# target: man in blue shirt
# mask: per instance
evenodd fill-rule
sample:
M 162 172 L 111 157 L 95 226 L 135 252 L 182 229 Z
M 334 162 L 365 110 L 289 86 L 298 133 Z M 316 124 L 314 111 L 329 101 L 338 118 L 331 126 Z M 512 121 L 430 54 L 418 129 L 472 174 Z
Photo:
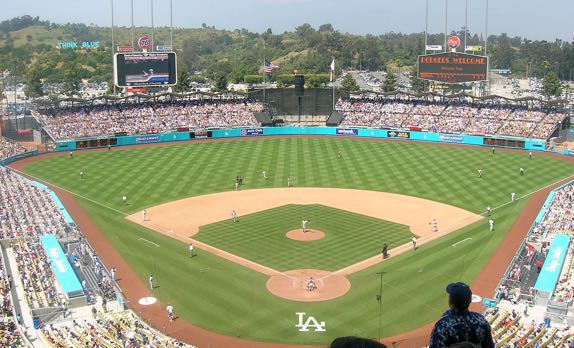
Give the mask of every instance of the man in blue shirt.
M 447 286 L 446 290 L 449 295 L 449 305 L 450 309 L 444 313 L 442 317 L 435 325 L 432 332 L 429 348 L 438 348 L 449 347 L 456 343 L 466 342 L 473 344 L 477 347 L 488 348 L 494 348 L 494 344 L 491 332 L 491 328 L 484 316 L 478 313 L 467 310 L 472 300 L 472 292 L 469 286 L 460 282 L 458 283 L 452 283 Z

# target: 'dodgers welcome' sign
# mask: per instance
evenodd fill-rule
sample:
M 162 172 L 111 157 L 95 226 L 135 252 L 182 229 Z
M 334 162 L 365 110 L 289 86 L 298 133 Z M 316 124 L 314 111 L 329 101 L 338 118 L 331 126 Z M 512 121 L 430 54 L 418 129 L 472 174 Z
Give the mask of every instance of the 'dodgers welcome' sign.
M 462 53 L 450 52 L 448 53 L 443 53 L 424 55 L 419 56 L 418 61 L 418 78 L 446 83 L 463 83 L 468 82 L 483 81 L 487 79 L 488 57 Z

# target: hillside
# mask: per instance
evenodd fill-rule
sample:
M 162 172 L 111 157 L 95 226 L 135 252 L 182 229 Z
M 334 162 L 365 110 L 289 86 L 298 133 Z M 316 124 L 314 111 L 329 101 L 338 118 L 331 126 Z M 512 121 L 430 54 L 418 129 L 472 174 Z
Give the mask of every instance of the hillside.
M 223 74 L 232 82 L 242 82 L 246 75 L 260 74 L 263 58 L 267 58 L 281 67 L 269 77 L 274 80 L 278 74 L 289 73 L 295 68 L 304 73 L 328 73 L 332 57 L 336 58 L 338 72 L 345 69 L 384 70 L 388 67 L 415 66 L 416 58 L 424 49 L 424 33 L 404 34 L 391 32 L 380 36 L 367 35 L 362 36 L 338 32 L 329 23 L 314 29 L 310 24 L 303 24 L 292 31 L 274 35 L 271 29 L 261 33 L 255 33 L 242 29 L 231 31 L 205 26 L 201 28 L 175 28 L 173 32 L 173 47 L 179 54 L 179 70 L 198 72 L 212 80 L 216 73 Z M 7 69 L 14 73 L 20 81 L 32 86 L 28 93 L 32 96 L 38 95 L 40 82 L 66 82 L 73 86 L 82 78 L 97 82 L 111 80 L 111 28 L 76 24 L 56 24 L 25 16 L 0 23 L 0 69 Z M 489 52 L 491 68 L 511 68 L 515 75 L 525 76 L 528 67 L 529 76 L 543 77 L 548 71 L 555 71 L 562 79 L 569 78 L 574 68 L 574 46 L 567 42 L 530 41 L 519 37 L 510 38 L 505 34 L 489 36 Z M 58 42 L 69 42 L 98 41 L 101 46 L 96 49 L 57 49 Z M 131 45 L 131 28 L 115 28 L 115 45 Z M 155 45 L 170 45 L 169 27 L 155 28 Z M 138 27 L 134 29 L 136 38 L 145 34 L 151 37 L 151 28 Z M 468 44 L 481 45 L 481 38 L 475 34 L 469 34 Z M 443 36 L 439 34 L 429 36 L 429 42 L 441 42 Z M 464 35 L 460 32 L 452 34 Z

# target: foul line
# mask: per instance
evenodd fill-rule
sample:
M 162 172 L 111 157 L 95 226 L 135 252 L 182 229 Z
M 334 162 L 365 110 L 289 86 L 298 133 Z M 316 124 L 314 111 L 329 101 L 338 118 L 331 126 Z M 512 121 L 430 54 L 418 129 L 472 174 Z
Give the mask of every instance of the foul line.
M 465 239 L 464 239 L 456 243 L 452 244 L 453 247 L 455 247 L 459 244 L 464 242 L 468 240 L 472 240 L 472 238 L 470 237 Z
M 138 238 L 138 240 L 141 240 L 153 245 L 157 246 L 155 247 L 159 247 L 161 246 L 157 244 L 146 239 L 142 238 Z
M 519 200 L 530 196 L 540 191 L 544 190 L 561 182 L 564 181 L 574 178 L 574 176 L 568 176 L 553 183 L 524 195 L 517 197 L 514 202 L 512 201 L 507 202 L 496 207 L 491 209 L 491 211 L 493 211 L 501 208 L 507 205 L 514 203 Z M 485 211 L 479 215 L 484 215 L 488 213 L 488 212 Z

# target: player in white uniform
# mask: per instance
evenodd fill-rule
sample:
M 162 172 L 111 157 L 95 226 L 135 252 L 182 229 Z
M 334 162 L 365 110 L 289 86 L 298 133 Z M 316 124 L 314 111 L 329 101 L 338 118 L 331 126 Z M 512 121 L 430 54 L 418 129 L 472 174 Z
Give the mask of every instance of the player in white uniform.
M 491 217 L 489 220 L 489 229 L 491 232 L 494 231 L 494 221 Z
M 415 236 L 413 236 L 411 240 L 412 241 L 413 251 L 416 251 L 416 248 L 417 240 Z
M 513 192 L 511 194 L 511 200 L 513 203 L 516 199 L 516 194 L 517 193 Z
M 80 177 L 82 180 L 84 176 L 84 172 L 82 170 L 80 173 Z
M 262 174 L 263 177 L 266 181 L 268 178 L 268 176 L 266 171 L 264 170 L 263 169 Z
M 478 177 L 481 178 L 482 176 L 482 169 L 478 169 Z
M 528 157 L 529 155 L 529 159 L 532 159 L 532 152 L 529 152 Z
M 127 197 L 128 196 L 124 195 L 122 197 L 122 204 L 125 205 L 127 204 Z
M 194 248 L 192 243 L 190 243 L 189 246 L 189 253 L 190 257 L 193 257 L 194 256 L 193 252 Z
M 316 289 L 317 289 L 316 284 L 312 277 L 310 277 L 306 283 L 306 286 L 308 291 L 312 291 Z
M 142 212 L 142 220 L 144 223 L 147 219 L 147 211 L 145 208 Z
M 149 282 L 150 288 L 152 291 L 154 290 L 155 280 L 152 273 L 151 275 L 150 273 L 149 280 L 148 278 Z
M 168 315 L 168 317 L 171 323 L 174 319 L 173 314 L 173 306 L 170 304 L 168 304 L 167 308 L 166 306 L 166 311 Z
M 491 216 L 491 210 L 490 206 L 487 206 L 486 211 L 488 216 Z
M 233 222 L 237 222 L 237 214 L 234 209 L 231 213 L 231 217 Z
M 306 233 L 307 232 L 307 228 L 309 221 L 307 219 L 303 219 L 301 224 L 302 226 L 303 233 Z
M 524 175 L 524 170 L 521 166 L 520 170 L 520 174 L 521 176 Z

